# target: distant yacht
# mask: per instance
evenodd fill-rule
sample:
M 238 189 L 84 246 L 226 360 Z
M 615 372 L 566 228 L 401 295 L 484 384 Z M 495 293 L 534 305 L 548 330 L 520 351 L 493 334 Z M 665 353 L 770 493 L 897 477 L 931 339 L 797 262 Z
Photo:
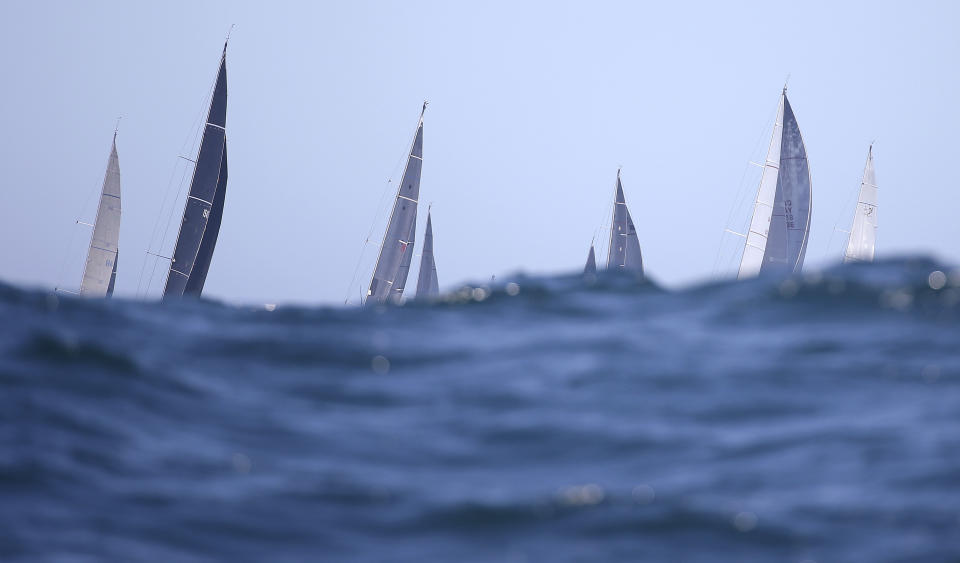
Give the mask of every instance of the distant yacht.
M 381 246 L 378 258 L 366 297 L 365 303 L 369 304 L 401 301 L 410 267 L 413 253 L 422 164 L 423 124 L 423 116 L 428 103 L 424 102 L 401 182 L 398 188 L 393 208 Z
M 416 297 L 420 300 L 424 298 L 429 299 L 436 298 L 439 294 L 439 288 L 437 272 L 433 249 L 433 235 L 431 213 L 428 208 L 428 216 L 425 230 L 424 243 L 419 272 Z
M 846 248 L 844 254 L 843 262 L 872 262 L 874 258 L 876 238 L 878 226 L 878 187 L 875 175 L 871 144 L 862 178 L 857 205 Z
M 113 294 L 116 277 L 118 256 L 118 243 L 121 215 L 121 182 L 116 142 L 117 131 L 115 131 L 109 156 L 96 218 L 94 222 L 80 289 L 80 295 L 94 297 L 109 297 Z
M 801 271 L 808 242 L 812 202 L 812 190 L 806 151 L 798 125 L 784 87 L 780 100 L 774 127 L 750 224 L 739 269 L 738 280 L 755 276 L 762 272 L 796 273 Z
M 642 254 L 635 227 L 625 201 L 620 175 L 620 171 L 618 168 L 616 184 L 614 205 L 607 262 L 607 269 L 638 273 L 641 277 L 644 273 Z
M 169 270 L 163 296 L 167 298 L 187 295 L 199 297 L 202 293 L 219 232 L 224 205 L 228 174 L 226 138 L 227 83 L 226 64 L 226 52 L 227 46 L 225 42 L 201 143 L 195 162 L 193 176 Z

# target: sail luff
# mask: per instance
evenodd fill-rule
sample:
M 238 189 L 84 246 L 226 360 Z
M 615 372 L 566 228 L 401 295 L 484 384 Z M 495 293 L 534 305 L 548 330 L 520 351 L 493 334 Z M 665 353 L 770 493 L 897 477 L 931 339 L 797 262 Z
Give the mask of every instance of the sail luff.
M 405 277 L 409 270 L 409 257 L 405 255 L 414 251 L 411 229 L 415 229 L 421 172 L 422 168 L 423 118 L 426 106 L 426 101 L 422 109 L 401 182 L 398 189 L 366 297 L 366 303 L 382 303 L 390 299 L 400 299 L 406 281 Z M 397 283 L 402 271 L 404 279 Z M 398 287 L 401 291 L 394 291 L 394 286 Z
M 876 235 L 878 228 L 878 192 L 879 188 L 876 180 L 871 145 L 869 149 L 860 187 L 857 206 L 848 238 L 848 242 L 844 254 L 843 262 L 872 262 L 875 254 Z
M 81 296 L 104 297 L 112 293 L 112 279 L 114 274 L 118 251 L 118 244 L 121 215 L 121 183 L 115 132 L 104 178 L 97 212 L 92 231 L 80 289 Z
M 746 239 L 738 273 L 738 279 L 756 276 L 759 272 L 763 263 L 775 201 L 779 171 L 785 92 L 780 97 L 777 113 L 757 194 L 754 205 L 754 209 Z
M 225 44 L 208 112 L 203 135 L 195 163 L 189 194 L 187 198 L 164 290 L 163 297 L 179 297 L 184 295 L 197 261 L 216 197 L 221 175 L 227 173 L 224 166 L 227 98 L 226 49 Z M 209 248 L 212 257 L 213 248 Z
M 439 285 L 433 247 L 433 237 L 431 213 L 428 211 L 427 221 L 425 230 L 423 250 L 418 278 L 416 298 L 433 298 L 439 296 Z

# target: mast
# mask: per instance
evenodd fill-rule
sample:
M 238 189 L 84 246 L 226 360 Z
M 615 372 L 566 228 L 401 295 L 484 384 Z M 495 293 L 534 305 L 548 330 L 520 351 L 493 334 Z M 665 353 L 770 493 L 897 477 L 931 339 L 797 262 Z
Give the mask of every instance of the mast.
M 414 248 L 413 232 L 415 228 L 422 166 L 423 118 L 428 102 L 424 102 L 401 182 L 398 188 L 390 218 L 387 226 L 366 298 L 366 303 L 385 303 L 388 299 L 397 301 L 401 298 Z
M 433 238 L 431 213 L 428 207 L 428 215 L 424 238 L 424 244 L 418 279 L 416 298 L 436 298 L 439 294 L 439 289 L 437 272 L 434 255 L 433 246 Z
M 874 258 L 876 238 L 878 227 L 878 186 L 876 181 L 871 144 L 868 150 L 868 155 L 864 170 L 856 209 L 843 259 L 843 263 L 854 262 L 872 262 Z
M 213 253 L 219 228 L 227 177 L 226 150 L 226 131 L 227 89 L 226 56 L 227 43 L 225 42 L 214 89 L 188 195 L 164 291 L 164 297 L 179 297 L 186 294 L 197 296 L 201 295 L 206 275 Z
M 618 169 L 616 183 L 613 215 L 611 225 L 610 243 L 608 248 L 607 269 L 615 269 L 621 271 L 628 271 L 643 274 L 643 264 L 641 251 L 635 227 L 626 204 L 620 176 L 620 169 Z
M 96 297 L 107 297 L 112 295 L 115 277 L 121 216 L 121 182 L 116 142 L 117 131 L 115 130 L 102 188 L 97 214 L 94 222 L 80 289 L 80 295 Z
M 808 241 L 812 204 L 812 185 L 805 148 L 798 124 L 784 88 L 782 92 L 771 139 L 738 274 L 738 280 L 755 276 L 761 272 L 773 272 L 788 274 L 799 272 L 802 267 Z

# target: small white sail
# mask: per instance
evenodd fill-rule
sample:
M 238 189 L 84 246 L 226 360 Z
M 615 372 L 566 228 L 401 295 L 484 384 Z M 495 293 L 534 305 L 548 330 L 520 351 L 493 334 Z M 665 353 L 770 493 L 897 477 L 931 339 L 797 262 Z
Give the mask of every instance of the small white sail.
M 874 258 L 877 231 L 878 227 L 878 188 L 875 176 L 871 145 L 869 149 L 860 189 L 858 201 L 843 260 L 844 263 L 853 262 L 872 262 Z
M 812 204 L 812 188 L 805 148 L 796 119 L 784 89 L 780 101 L 769 147 L 738 274 L 738 279 L 753 277 L 763 271 L 793 273 L 801 271 L 808 239 Z
M 113 287 L 112 278 L 115 274 L 118 251 L 118 243 L 121 214 L 121 183 L 115 132 L 101 193 L 98 210 L 92 233 L 80 289 L 80 295 L 95 297 L 106 297 L 112 294 Z

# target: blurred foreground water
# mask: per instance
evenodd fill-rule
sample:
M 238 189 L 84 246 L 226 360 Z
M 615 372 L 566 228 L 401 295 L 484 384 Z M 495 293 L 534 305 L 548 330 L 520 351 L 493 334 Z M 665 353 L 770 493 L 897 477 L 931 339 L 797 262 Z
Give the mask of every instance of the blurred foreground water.
M 515 279 L 510 284 L 457 292 L 441 304 L 378 308 L 234 307 L 211 302 L 152 303 L 84 300 L 0 286 L 0 561 L 821 561 L 957 561 L 960 556 L 960 273 L 927 259 L 913 258 L 837 268 L 797 279 L 715 283 L 673 293 L 617 276 Z

